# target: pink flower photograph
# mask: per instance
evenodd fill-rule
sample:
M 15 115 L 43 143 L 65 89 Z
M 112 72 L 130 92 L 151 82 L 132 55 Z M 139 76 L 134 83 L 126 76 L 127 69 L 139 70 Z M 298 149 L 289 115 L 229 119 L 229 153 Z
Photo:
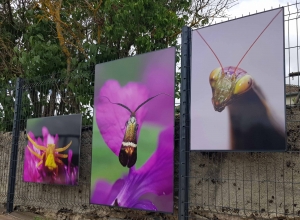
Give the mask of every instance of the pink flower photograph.
M 32 119 L 28 119 L 27 124 L 26 134 L 28 141 L 25 150 L 24 167 L 23 180 L 26 182 L 32 182 L 48 184 L 71 185 L 78 185 L 79 169 L 79 160 L 81 129 L 81 115 L 69 115 L 67 116 L 59 116 L 39 118 Z

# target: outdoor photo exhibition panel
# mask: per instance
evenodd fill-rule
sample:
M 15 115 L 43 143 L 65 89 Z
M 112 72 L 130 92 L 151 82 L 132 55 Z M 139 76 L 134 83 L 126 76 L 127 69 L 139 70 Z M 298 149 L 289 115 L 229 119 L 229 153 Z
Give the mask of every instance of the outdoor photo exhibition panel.
M 118 60 L 96 65 L 95 78 L 93 135 L 92 152 L 91 194 L 90 203 L 95 204 L 164 212 L 173 212 L 173 199 L 174 139 L 174 96 L 175 62 L 175 47 L 161 50 Z
M 284 20 L 283 8 L 277 9 L 202 28 L 192 31 L 191 84 L 191 100 L 190 113 L 191 117 L 190 140 L 190 150 L 217 151 L 282 151 L 286 150 L 285 95 L 284 34 Z
M 79 164 L 80 146 L 81 134 L 82 114 L 76 114 L 74 115 L 68 115 L 47 117 L 27 119 L 26 134 L 28 141 L 25 147 L 24 165 L 23 180 L 26 182 L 32 182 L 48 184 L 73 185 L 78 185 L 79 171 Z

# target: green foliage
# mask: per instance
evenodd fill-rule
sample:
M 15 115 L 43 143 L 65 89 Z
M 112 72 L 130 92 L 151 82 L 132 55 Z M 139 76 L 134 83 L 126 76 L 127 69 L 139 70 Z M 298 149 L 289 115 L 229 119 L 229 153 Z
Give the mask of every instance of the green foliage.
M 1 50 L 0 57 L 0 122 L 6 122 L 6 126 L 0 123 L 0 130 L 10 130 L 13 113 L 12 109 L 14 104 L 14 80 L 18 77 L 24 77 L 22 118 L 38 117 L 59 114 L 84 113 L 83 124 L 92 124 L 93 90 L 93 73 L 95 64 L 173 46 L 177 48 L 176 61 L 180 62 L 180 46 L 177 40 L 183 26 L 188 25 L 195 27 L 206 25 L 213 16 L 221 14 L 229 3 L 225 0 L 213 0 L 222 4 L 208 4 L 209 0 L 128 0 L 124 1 L 112 0 L 69 0 L 61 1 L 36 0 L 25 3 L 19 0 L 11 0 L 0 4 L 3 9 L 0 13 L 0 46 Z M 180 98 L 180 74 L 176 73 L 176 98 Z M 216 10 L 211 10 L 214 6 Z
M 5 85 L 3 85 L 0 89 L 0 101 L 1 99 L 0 108 L 0 131 L 12 131 L 13 122 L 14 114 L 14 108 L 15 84 L 15 80 L 12 80 Z

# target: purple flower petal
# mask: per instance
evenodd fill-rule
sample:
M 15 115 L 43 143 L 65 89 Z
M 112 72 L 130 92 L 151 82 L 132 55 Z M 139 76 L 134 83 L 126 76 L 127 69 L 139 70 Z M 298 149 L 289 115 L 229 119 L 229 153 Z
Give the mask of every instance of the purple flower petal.
M 58 139 L 58 134 L 57 134 L 54 136 L 51 135 L 48 130 L 47 127 L 42 127 L 43 140 L 43 144 L 41 145 L 46 146 L 49 144 L 55 144 L 55 146 L 58 142 L 59 138 Z
M 71 161 L 72 161 L 73 150 L 69 150 L 68 153 L 68 165 L 64 167 L 65 175 L 60 178 L 63 179 L 65 178 L 65 182 L 70 185 L 74 185 L 77 184 L 77 178 L 78 170 L 77 166 L 74 166 Z
M 151 184 L 151 190 L 146 191 L 154 193 L 158 195 L 167 195 L 173 192 L 173 171 L 174 167 L 173 163 L 174 143 L 174 127 L 171 126 L 166 129 L 160 133 L 158 147 L 156 151 L 150 158 L 143 166 L 143 167 L 136 171 L 138 176 L 142 176 L 144 181 L 142 181 L 143 185 L 139 188 L 147 188 L 147 184 Z
M 157 211 L 157 208 L 156 207 L 151 201 L 147 200 L 139 200 L 137 204 L 133 205 L 134 208 L 139 209 L 153 211 Z
M 30 141 L 28 141 L 28 143 L 26 147 L 25 148 L 24 169 L 24 171 L 23 180 L 27 182 L 42 182 L 41 176 L 38 168 L 37 165 L 38 164 L 40 160 L 32 154 L 30 152 L 27 146 L 33 150 L 35 152 L 40 155 L 42 155 L 42 152 L 38 149 L 34 147 Z M 40 145 L 43 145 L 43 141 L 39 138 L 37 140 L 32 132 L 29 132 L 28 135 L 30 136 L 33 141 Z
M 78 180 L 78 166 L 74 166 L 71 161 L 72 161 L 73 152 L 74 151 L 70 150 L 68 152 L 68 166 L 64 165 L 64 170 L 65 172 L 63 176 L 62 174 L 60 178 L 62 181 L 63 179 L 62 184 L 75 185 L 77 184 Z
M 23 176 L 23 180 L 26 182 L 40 182 L 40 175 L 36 166 L 37 163 L 35 163 L 34 158 L 31 158 L 32 156 L 28 149 L 26 147 L 25 152 L 24 169 Z
M 163 63 L 159 60 L 156 61 L 156 65 L 149 65 L 145 72 L 144 77 L 142 82 L 146 85 L 149 90 L 149 98 L 160 93 L 165 93 L 171 96 L 161 95 L 152 100 L 149 106 L 148 112 L 145 118 L 145 122 L 153 123 L 164 126 L 169 126 L 174 120 L 174 115 L 170 113 L 174 112 L 174 84 L 175 62 L 174 64 L 175 59 L 173 50 L 166 50 L 161 52 L 163 57 Z
M 42 146 L 43 144 L 43 146 L 47 146 L 47 140 L 49 133 L 48 129 L 46 127 L 42 127 L 43 142 Z
M 114 153 L 114 154 L 119 155 L 121 144 L 124 137 L 125 129 L 125 124 L 129 118 L 131 113 L 126 109 L 118 105 L 110 103 L 120 103 L 126 106 L 133 111 L 143 102 L 148 99 L 148 89 L 140 83 L 130 82 L 123 87 L 115 80 L 108 80 L 103 86 L 100 91 L 99 95 L 95 97 L 96 121 L 101 134 L 104 140 L 107 145 Z M 139 124 L 139 128 L 137 132 L 137 137 L 139 136 L 140 128 L 147 112 L 147 107 L 143 106 L 136 112 L 137 123 Z
M 74 151 L 70 150 L 68 152 L 68 167 L 72 166 L 71 165 L 71 163 L 73 152 Z
M 149 193 L 147 194 L 146 194 L 141 197 L 140 196 L 140 200 L 148 200 L 152 201 L 153 204 L 155 204 L 156 209 L 159 210 L 167 212 L 172 212 L 173 210 L 173 205 L 175 205 L 171 202 L 169 201 L 173 201 L 173 193 L 168 195 L 162 195 L 158 196 L 154 194 L 150 193 Z
M 102 180 L 98 180 L 95 185 L 93 193 L 91 199 L 91 203 L 96 204 L 104 204 L 108 205 L 113 204 L 117 195 L 124 185 L 124 180 L 122 179 L 118 179 L 113 185 L 106 181 Z
M 160 133 L 158 146 L 157 149 L 145 164 L 139 169 L 135 171 L 134 167 L 129 170 L 129 174 L 117 181 L 118 185 L 113 187 L 108 184 L 104 185 L 103 180 L 99 180 L 96 185 L 92 197 L 91 201 L 100 204 L 112 205 L 117 204 L 122 207 L 133 208 L 139 208 L 143 207 L 148 210 L 156 210 L 155 204 L 148 200 L 139 200 L 143 195 L 150 194 L 154 194 L 159 196 L 172 195 L 173 198 L 173 152 L 174 128 L 170 126 L 165 130 Z M 172 208 L 173 200 L 166 202 L 166 206 L 160 211 L 171 212 Z M 103 190 L 113 194 L 103 194 Z M 101 199 L 95 200 L 96 196 L 101 196 Z M 105 195 L 102 197 L 101 194 Z
M 150 158 L 140 169 L 136 170 L 133 168 L 131 168 L 124 187 L 117 197 L 119 201 L 124 203 L 120 205 L 127 207 L 132 205 L 132 201 L 136 201 L 143 195 L 147 193 L 152 193 L 158 195 L 167 195 L 173 193 L 173 152 L 174 128 L 170 127 L 160 133 L 158 147 L 154 154 Z M 135 189 L 132 191 L 128 188 Z

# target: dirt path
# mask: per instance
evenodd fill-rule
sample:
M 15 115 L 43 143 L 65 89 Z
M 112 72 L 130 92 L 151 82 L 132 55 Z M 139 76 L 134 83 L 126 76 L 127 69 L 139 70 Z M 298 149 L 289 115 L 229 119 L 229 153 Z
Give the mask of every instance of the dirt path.
M 0 209 L 0 220 L 42 220 L 46 219 L 46 218 L 40 215 L 28 212 L 22 212 L 16 211 L 9 214 L 7 214 L 5 209 Z

